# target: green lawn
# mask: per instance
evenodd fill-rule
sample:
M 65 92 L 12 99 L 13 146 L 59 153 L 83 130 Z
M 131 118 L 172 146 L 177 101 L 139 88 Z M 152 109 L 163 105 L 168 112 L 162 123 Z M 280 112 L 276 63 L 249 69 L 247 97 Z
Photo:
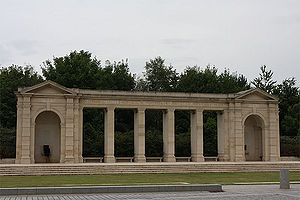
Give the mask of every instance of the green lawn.
M 55 176 L 0 176 L 0 187 L 34 187 L 57 186 L 74 186 L 119 185 L 138 185 L 161 184 L 230 184 L 251 182 L 255 184 L 259 184 L 259 182 L 279 182 L 279 172 L 260 172 L 256 173 L 201 173 L 179 174 L 130 174 L 108 175 L 77 175 Z M 300 172 L 290 172 L 290 181 L 300 181 Z

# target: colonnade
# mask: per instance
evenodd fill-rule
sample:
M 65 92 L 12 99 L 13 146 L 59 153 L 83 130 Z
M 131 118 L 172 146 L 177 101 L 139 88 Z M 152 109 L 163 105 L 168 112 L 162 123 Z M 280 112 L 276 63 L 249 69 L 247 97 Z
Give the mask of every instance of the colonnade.
M 203 109 L 197 109 L 195 110 L 190 110 L 191 146 L 191 162 L 200 162 L 204 161 L 203 150 Z M 163 162 L 176 162 L 175 153 L 175 108 L 169 108 L 167 109 L 163 109 Z M 145 116 L 146 108 L 135 108 L 134 111 L 134 162 L 146 162 L 145 151 Z M 109 163 L 115 162 L 114 149 L 114 125 L 115 111 L 116 107 L 106 107 L 104 114 L 104 162 Z M 224 142 L 220 141 L 224 138 L 223 133 L 225 132 L 222 127 L 223 123 L 222 112 L 218 112 L 218 131 L 219 135 L 222 131 L 222 136 L 218 137 L 218 142 L 221 155 L 222 157 L 224 154 Z
M 111 163 L 115 162 L 114 151 L 114 127 L 115 109 L 134 109 L 134 162 L 145 162 L 145 110 L 150 109 L 163 110 L 163 161 L 168 162 L 175 162 L 175 110 L 190 110 L 191 138 L 191 162 L 204 162 L 203 151 L 203 110 L 217 111 L 218 159 L 222 161 L 229 161 L 238 162 L 245 161 L 245 144 L 248 148 L 254 148 L 251 142 L 245 141 L 245 130 L 252 138 L 253 132 L 246 128 L 245 122 L 250 116 L 253 120 L 246 126 L 260 127 L 262 157 L 262 161 L 278 161 L 280 157 L 279 130 L 278 99 L 258 89 L 252 89 L 232 94 L 210 94 L 176 93 L 146 92 L 89 90 L 74 88 L 67 88 L 51 81 L 46 81 L 31 87 L 21 88 L 16 93 L 18 99 L 17 112 L 16 163 L 26 164 L 35 162 L 35 154 L 42 156 L 43 146 L 48 146 L 35 138 L 37 134 L 53 137 L 60 137 L 60 163 L 82 163 L 83 137 L 83 108 L 105 108 L 104 127 L 104 162 Z M 52 129 L 46 128 L 51 125 L 50 121 L 45 120 L 47 126 L 37 129 L 36 119 L 43 112 L 53 112 L 58 116 L 60 129 L 59 133 L 51 134 Z M 49 146 L 57 146 L 57 143 Z

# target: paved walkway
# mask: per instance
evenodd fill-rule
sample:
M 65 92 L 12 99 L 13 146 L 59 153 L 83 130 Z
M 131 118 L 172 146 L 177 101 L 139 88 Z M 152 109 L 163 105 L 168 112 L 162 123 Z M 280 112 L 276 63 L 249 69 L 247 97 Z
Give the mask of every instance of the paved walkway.
M 213 193 L 203 192 L 183 192 L 161 193 L 140 193 L 118 194 L 87 194 L 65 195 L 54 195 L 26 196 L 0 196 L 0 200 L 13 200 L 20 199 L 35 200 L 33 199 L 49 200 L 53 199 L 58 200 L 87 200 L 91 199 L 93 200 L 100 199 L 98 200 L 111 199 L 115 200 L 120 199 L 128 200 L 126 199 L 136 199 L 134 200 L 143 199 L 165 200 L 178 199 L 182 200 L 185 199 L 209 199 L 214 200 L 218 199 L 227 200 L 235 199 L 246 200 L 260 199 L 269 200 L 300 200 L 300 184 L 293 184 L 289 190 L 283 190 L 279 189 L 279 185 L 237 185 L 223 186 L 224 192 Z

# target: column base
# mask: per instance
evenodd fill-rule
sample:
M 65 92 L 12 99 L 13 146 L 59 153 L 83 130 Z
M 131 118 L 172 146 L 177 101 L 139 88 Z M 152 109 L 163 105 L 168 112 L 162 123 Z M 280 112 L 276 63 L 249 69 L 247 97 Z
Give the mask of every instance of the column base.
M 175 156 L 174 156 L 168 155 L 170 156 L 164 156 L 163 159 L 164 162 L 176 162 L 176 160 Z
M 204 156 L 202 155 L 192 155 L 191 157 L 191 161 L 194 162 L 204 162 L 205 160 L 204 161 Z
M 81 156 L 78 157 L 78 162 L 81 163 L 83 163 L 83 157 Z
M 276 156 L 270 156 L 270 157 L 269 161 L 273 162 L 280 161 L 280 157 Z
M 144 156 L 135 156 L 134 158 L 134 162 L 141 163 L 145 163 L 146 161 L 146 157 Z
M 20 160 L 20 164 L 31 164 L 31 160 L 30 157 L 22 157 Z
M 222 156 L 218 156 L 218 161 L 230 161 L 230 160 L 229 156 L 224 156 L 226 155 Z
M 64 163 L 74 163 L 75 160 L 73 156 L 69 156 L 65 157 Z
M 246 161 L 245 157 L 235 157 L 235 162 L 242 162 Z
M 113 156 L 104 156 L 104 163 L 115 163 L 116 161 L 115 162 L 115 157 Z

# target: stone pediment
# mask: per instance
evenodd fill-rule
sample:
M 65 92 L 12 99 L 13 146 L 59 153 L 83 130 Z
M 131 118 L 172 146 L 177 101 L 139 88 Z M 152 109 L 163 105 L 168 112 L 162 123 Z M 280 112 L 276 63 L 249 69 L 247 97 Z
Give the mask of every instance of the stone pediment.
M 45 81 L 45 82 L 35 85 L 31 87 L 28 87 L 19 89 L 19 92 L 24 94 L 25 93 L 45 94 L 73 94 L 74 92 L 70 89 L 56 83 L 52 81 Z
M 276 97 L 271 95 L 264 91 L 258 88 L 254 88 L 256 89 L 252 89 L 244 91 L 237 93 L 238 97 L 237 95 L 236 99 L 256 100 L 279 100 Z

